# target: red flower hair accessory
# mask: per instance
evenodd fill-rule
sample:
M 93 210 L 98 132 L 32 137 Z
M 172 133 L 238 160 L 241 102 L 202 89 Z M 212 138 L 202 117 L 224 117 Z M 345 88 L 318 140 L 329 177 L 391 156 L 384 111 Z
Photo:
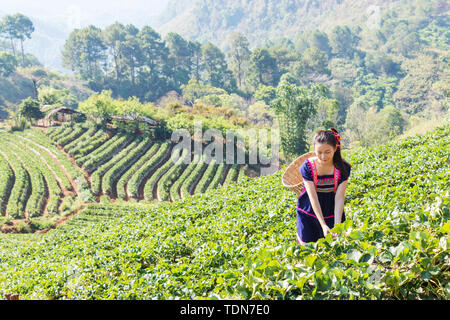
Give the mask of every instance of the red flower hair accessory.
M 340 144 L 341 138 L 339 134 L 336 129 L 332 128 L 330 129 L 332 130 L 330 130 L 334 136 L 336 140 L 337 148 L 340 149 L 341 147 L 341 142 Z

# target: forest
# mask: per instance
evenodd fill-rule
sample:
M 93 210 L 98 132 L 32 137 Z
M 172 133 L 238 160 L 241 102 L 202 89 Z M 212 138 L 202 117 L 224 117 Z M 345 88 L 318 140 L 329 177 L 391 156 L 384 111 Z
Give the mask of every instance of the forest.
M 150 26 L 137 27 L 131 24 L 125 25 L 117 22 L 102 29 L 94 25 L 74 30 L 66 41 L 62 54 L 63 64 L 92 91 L 99 94 L 106 89 L 114 99 L 128 99 L 135 97 L 142 103 L 153 103 L 166 109 L 169 104 L 190 107 L 196 104 L 225 108 L 256 125 L 272 126 L 274 119 L 281 120 L 274 104 L 278 88 L 282 83 L 304 88 L 312 93 L 312 85 L 323 84 L 324 99 L 318 99 L 313 115 L 298 121 L 306 127 L 306 137 L 319 128 L 335 126 L 344 131 L 344 141 L 347 146 L 368 146 L 388 141 L 424 119 L 431 120 L 441 119 L 448 111 L 448 65 L 449 29 L 448 8 L 443 1 L 414 0 L 401 2 L 399 6 L 377 12 L 377 21 L 348 24 L 335 24 L 326 28 L 301 30 L 289 37 L 277 37 L 265 40 L 264 44 L 252 45 L 249 40 L 254 36 L 231 30 L 231 25 L 219 20 L 228 18 L 228 11 L 218 17 L 219 4 L 211 13 L 217 20 L 217 39 L 222 39 L 225 32 L 229 35 L 221 42 L 191 40 L 175 32 L 169 32 L 163 36 Z M 18 67 L 36 64 L 33 58 L 17 51 L 14 44 L 18 41 L 23 49 L 23 41 L 30 37 L 33 29 L 26 17 L 16 15 L 16 26 L 11 22 L 15 16 L 5 16 L 2 21 L 3 51 L 0 56 L 0 70 L 5 77 Z M 269 22 L 282 28 L 287 22 L 277 20 L 271 1 L 265 5 L 259 4 L 254 11 L 259 12 L 264 7 Z M 290 6 L 283 1 L 279 6 L 288 18 L 296 15 L 304 2 Z M 192 10 L 199 16 L 214 5 L 207 1 L 195 3 Z M 242 7 L 239 23 L 250 23 L 253 15 L 244 16 Z M 318 4 L 312 1 L 308 12 L 314 13 Z M 261 32 L 258 25 L 254 33 Z

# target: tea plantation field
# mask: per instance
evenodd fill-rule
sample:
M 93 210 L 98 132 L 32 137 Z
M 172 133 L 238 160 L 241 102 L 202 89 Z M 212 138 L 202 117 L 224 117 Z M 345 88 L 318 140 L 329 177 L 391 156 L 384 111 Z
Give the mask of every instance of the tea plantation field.
M 18 294 L 21 299 L 351 299 L 450 299 L 449 271 L 449 213 L 450 125 L 429 132 L 370 149 L 350 151 L 343 156 L 353 165 L 345 206 L 347 221 L 336 226 L 337 238 L 328 237 L 299 247 L 295 239 L 295 195 L 280 184 L 284 167 L 277 174 L 251 179 L 245 176 L 240 182 L 223 186 L 174 202 L 149 203 L 117 201 L 113 204 L 91 204 L 64 224 L 44 234 L 0 234 L 0 299 L 6 294 Z
M 180 161 L 176 162 L 171 160 L 173 144 L 170 140 L 158 141 L 150 137 L 107 128 L 92 124 L 83 123 L 46 128 L 45 132 L 35 128 L 13 133 L 0 132 L 0 170 L 0 228 L 2 232 L 31 232 L 48 228 L 56 224 L 66 216 L 73 213 L 88 203 L 113 200 L 158 201 L 177 201 L 186 197 L 235 182 L 245 176 L 248 165 L 207 162 L 205 157 L 195 156 L 186 152 L 182 153 Z M 189 164 L 185 164 L 184 158 L 191 160 Z

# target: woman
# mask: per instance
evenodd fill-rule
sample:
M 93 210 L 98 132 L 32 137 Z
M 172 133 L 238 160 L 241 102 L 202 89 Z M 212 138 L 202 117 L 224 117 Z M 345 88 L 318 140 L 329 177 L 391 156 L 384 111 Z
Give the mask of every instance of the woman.
M 341 154 L 340 135 L 333 127 L 331 130 L 321 130 L 316 133 L 313 143 L 316 156 L 308 159 L 299 167 L 305 186 L 297 200 L 297 241 L 301 244 L 308 242 L 314 242 L 330 233 L 335 224 L 345 221 L 344 204 L 345 192 L 350 174 L 351 166 L 349 163 L 342 159 Z

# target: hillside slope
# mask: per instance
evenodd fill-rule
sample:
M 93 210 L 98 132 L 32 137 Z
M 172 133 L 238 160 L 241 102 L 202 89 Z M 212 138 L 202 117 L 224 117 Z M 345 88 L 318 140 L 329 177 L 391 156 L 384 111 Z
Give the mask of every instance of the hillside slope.
M 35 97 L 33 83 L 32 79 L 36 79 L 37 83 L 38 89 L 44 86 L 50 86 L 59 90 L 66 89 L 80 101 L 84 100 L 94 93 L 85 83 L 72 76 L 63 75 L 45 68 L 37 67 L 30 67 L 26 68 L 18 68 L 14 73 L 7 77 L 0 77 L 0 117 L 7 117 L 6 109 L 14 111 L 24 98 Z
M 300 31 L 318 29 L 324 31 L 329 31 L 336 25 L 346 25 L 353 26 L 365 24 L 371 22 L 378 23 L 383 12 L 396 6 L 405 9 L 408 4 L 398 0 L 312 0 L 302 0 L 294 1 L 286 0 L 276 1 L 266 0 L 252 1 L 246 0 L 218 1 L 202 0 L 190 1 L 181 0 L 172 2 L 171 8 L 179 8 L 174 4 L 180 1 L 183 11 L 172 9 L 172 13 L 165 11 L 165 16 L 175 16 L 159 28 L 160 33 L 176 32 L 189 39 L 200 41 L 211 41 L 223 49 L 223 43 L 231 32 L 238 31 L 246 35 L 250 43 L 254 45 L 262 45 L 265 40 L 283 37 L 294 39 Z
M 0 250 L 3 254 L 0 263 L 0 295 L 18 293 L 21 299 L 155 299 L 189 298 L 284 299 L 450 299 L 450 289 L 448 285 L 449 257 L 448 253 L 450 225 L 449 218 L 449 160 L 450 128 L 449 124 L 427 133 L 403 139 L 386 145 L 345 154 L 345 158 L 353 165 L 346 205 L 347 221 L 333 229 L 340 234 L 333 240 L 331 236 L 301 247 L 295 242 L 295 194 L 281 186 L 282 170 L 274 175 L 251 179 L 246 178 L 240 183 L 190 197 L 183 201 L 150 206 L 138 204 L 91 205 L 64 225 L 43 235 L 0 235 Z

